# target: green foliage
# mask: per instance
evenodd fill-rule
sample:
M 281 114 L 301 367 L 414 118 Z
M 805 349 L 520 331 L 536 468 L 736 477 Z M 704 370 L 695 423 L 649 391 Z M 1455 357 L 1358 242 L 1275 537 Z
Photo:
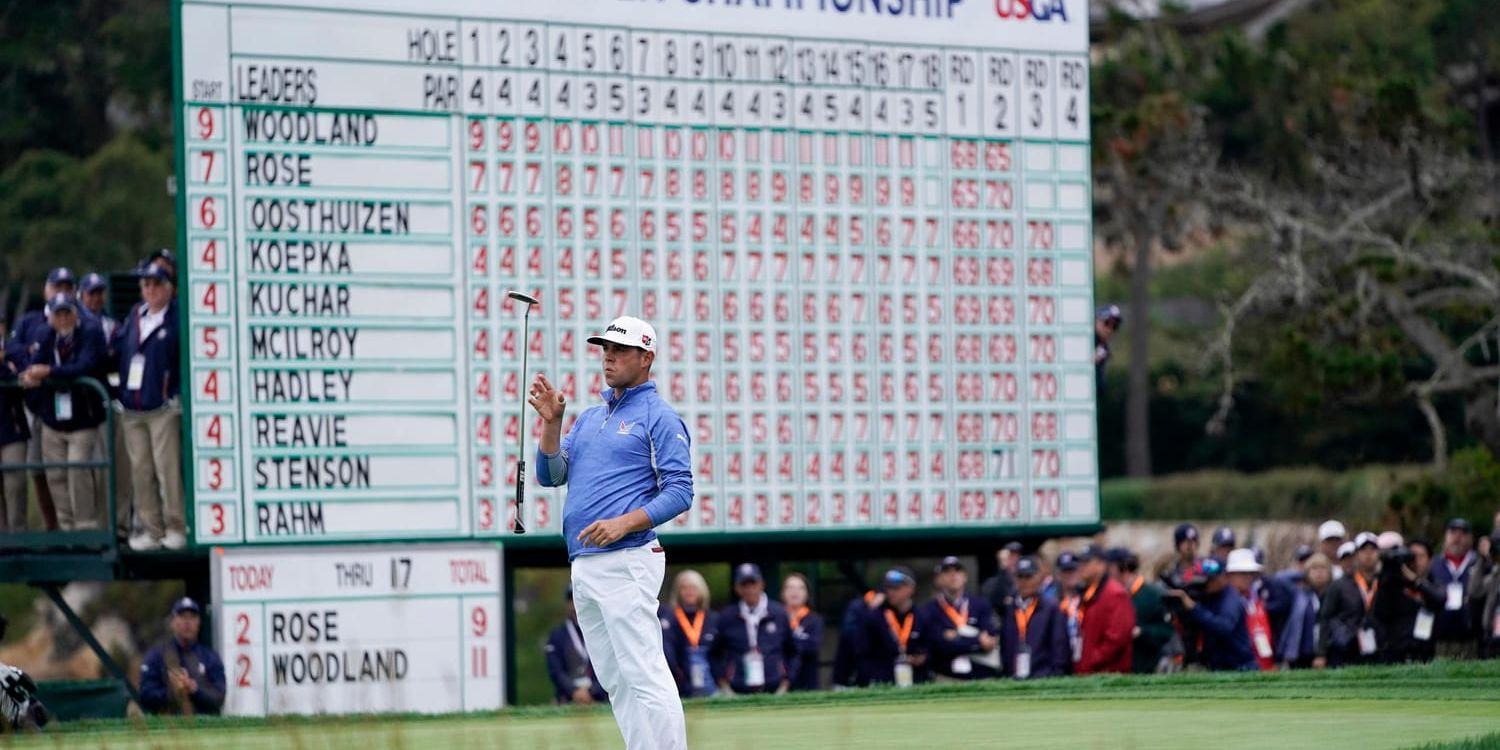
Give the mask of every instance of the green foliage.
M 173 201 L 167 193 L 170 158 L 169 147 L 153 149 L 129 132 L 116 137 L 82 160 L 59 151 L 29 150 L 0 175 L 0 285 L 17 282 L 37 284 L 49 267 L 69 264 L 75 271 L 128 269 L 152 248 L 175 245 Z
M 1402 486 L 1391 500 L 1392 511 L 1400 517 L 1403 527 L 1423 534 L 1432 539 L 1440 538 L 1443 526 L 1448 518 L 1461 517 L 1469 519 L 1479 534 L 1488 533 L 1494 515 L 1500 508 L 1500 462 L 1483 446 L 1474 446 L 1454 452 L 1450 458 L 1448 470 L 1442 474 L 1428 473 Z
M 1216 471 L 1203 471 L 1144 479 L 1114 479 L 1100 483 L 1101 518 L 1107 521 L 1204 519 L 1209 520 L 1278 519 L 1315 521 L 1335 516 L 1354 526 L 1377 528 L 1388 522 L 1390 500 L 1400 483 L 1421 474 L 1421 470 L 1407 467 L 1373 467 L 1340 473 L 1312 467 L 1275 470 L 1257 474 Z
M 170 133 L 171 50 L 169 3 L 159 0 L 50 0 L 46 2 L 9 1 L 0 13 L 0 74 L 0 152 L 0 169 L 6 169 L 25 152 L 44 148 L 83 157 L 104 146 L 121 129 L 135 130 L 156 147 L 168 144 Z

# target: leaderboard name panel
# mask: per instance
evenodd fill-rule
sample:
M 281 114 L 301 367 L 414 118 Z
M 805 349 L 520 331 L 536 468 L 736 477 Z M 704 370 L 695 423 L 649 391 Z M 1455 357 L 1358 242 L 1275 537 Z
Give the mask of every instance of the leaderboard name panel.
M 695 530 L 1044 523 L 1095 518 L 1085 59 L 1080 56 L 520 22 L 234 9 L 224 19 L 234 48 L 235 111 L 271 111 L 272 145 L 309 151 L 321 117 L 332 123 L 360 111 L 382 135 L 403 122 L 450 121 L 449 256 L 462 302 L 452 383 L 464 382 L 459 402 L 443 404 L 462 426 L 472 534 L 501 534 L 511 522 L 522 346 L 580 410 L 602 387 L 597 354 L 582 342 L 615 314 L 635 313 L 654 321 L 663 334 L 657 381 L 693 431 L 697 499 L 673 526 Z M 336 22 L 359 40 L 329 39 L 338 56 L 291 60 L 307 37 Z M 535 530 L 557 530 L 560 495 L 532 489 L 526 521 Z M 526 289 L 543 300 L 527 342 L 506 289 Z M 283 86 L 253 87 L 265 70 L 281 70 Z M 358 183 L 367 194 L 391 172 L 381 168 Z M 378 152 L 343 129 L 362 157 Z M 384 86 L 332 85 L 371 76 Z M 396 167 L 403 180 L 420 182 L 420 170 Z

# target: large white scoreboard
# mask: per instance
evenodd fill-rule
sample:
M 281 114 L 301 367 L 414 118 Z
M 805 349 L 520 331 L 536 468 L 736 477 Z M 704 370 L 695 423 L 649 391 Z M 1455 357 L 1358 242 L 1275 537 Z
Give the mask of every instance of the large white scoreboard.
M 263 0 L 253 3 L 182 0 L 177 6 L 180 220 L 194 535 L 200 545 L 509 536 L 523 353 L 567 393 L 574 417 L 603 387 L 597 352 L 583 341 L 620 313 L 653 321 L 662 339 L 654 376 L 692 431 L 695 503 L 670 529 L 747 535 L 770 531 L 1053 526 L 1097 521 L 1087 20 L 1084 0 L 429 0 Z M 531 533 L 558 534 L 563 493 L 533 486 L 523 512 Z M 526 341 L 509 289 L 541 298 Z

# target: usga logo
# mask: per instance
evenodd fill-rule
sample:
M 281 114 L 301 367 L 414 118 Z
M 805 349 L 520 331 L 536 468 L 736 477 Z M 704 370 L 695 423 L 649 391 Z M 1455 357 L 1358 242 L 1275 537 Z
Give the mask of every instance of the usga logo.
M 1064 0 L 994 0 L 996 15 L 1003 19 L 1049 21 L 1055 19 L 1066 22 L 1067 16 Z

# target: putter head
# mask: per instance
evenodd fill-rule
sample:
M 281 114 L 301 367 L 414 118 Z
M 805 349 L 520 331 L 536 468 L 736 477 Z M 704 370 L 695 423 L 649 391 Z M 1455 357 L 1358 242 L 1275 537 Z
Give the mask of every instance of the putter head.
M 517 301 L 524 303 L 529 306 L 539 304 L 539 300 L 536 298 L 522 292 L 512 290 L 507 292 L 508 297 Z

